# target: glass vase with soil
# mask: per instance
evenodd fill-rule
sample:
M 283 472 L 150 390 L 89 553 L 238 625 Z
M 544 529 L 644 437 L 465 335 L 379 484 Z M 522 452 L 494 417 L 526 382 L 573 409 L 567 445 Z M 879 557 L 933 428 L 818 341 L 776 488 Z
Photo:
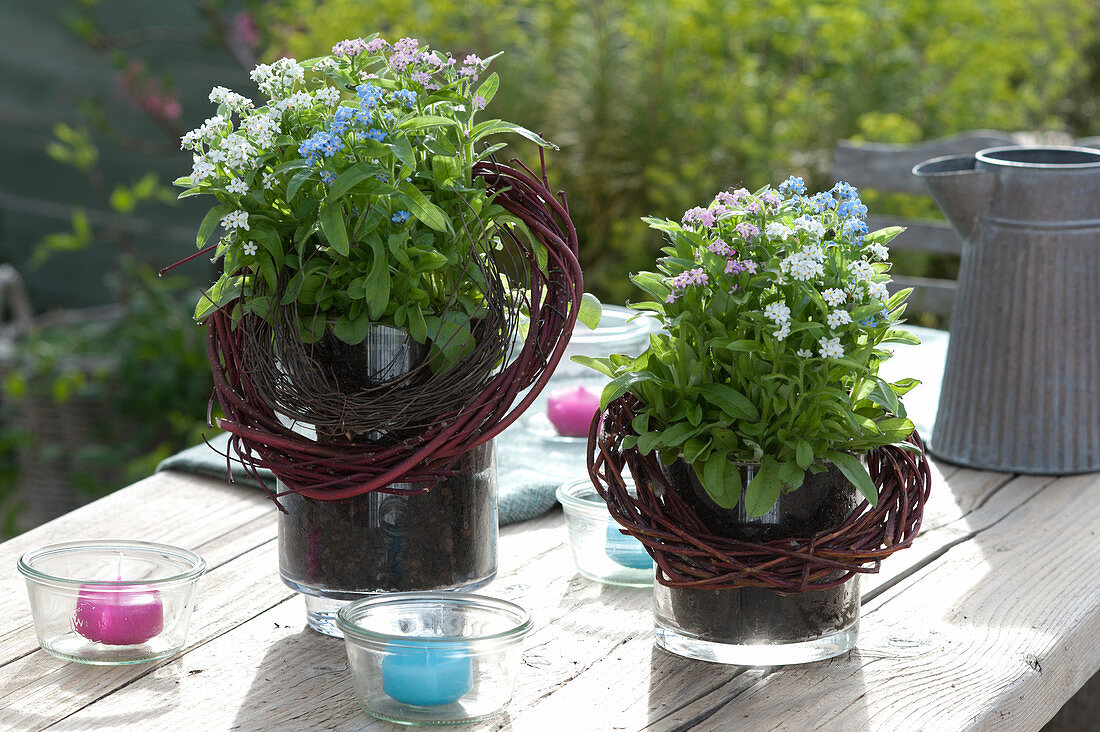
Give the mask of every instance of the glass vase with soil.
M 460 457 L 452 474 L 423 494 L 396 494 L 389 490 L 415 490 L 426 486 L 402 482 L 355 497 L 330 501 L 289 494 L 280 498 L 278 529 L 280 575 L 285 584 L 305 596 L 308 624 L 319 632 L 339 637 L 335 614 L 344 604 L 369 595 L 386 592 L 434 590 L 474 590 L 494 579 L 497 566 L 497 471 L 491 440 Z M 328 336 L 319 343 L 315 357 L 345 393 L 380 384 L 390 385 L 413 372 L 425 354 L 402 330 L 377 325 L 363 343 L 352 347 Z M 287 425 L 300 434 L 329 443 L 339 443 L 340 435 L 319 434 L 312 426 L 291 422 Z M 397 438 L 381 429 L 369 437 L 385 444 Z
M 753 587 L 717 590 L 666 587 L 658 582 L 654 584 L 655 637 L 659 646 L 679 655 L 719 663 L 760 666 L 810 662 L 838 655 L 854 648 L 858 633 L 860 594 L 858 574 L 836 588 L 791 594 Z M 817 475 L 808 470 L 801 489 L 781 494 L 776 505 L 763 516 L 751 518 L 746 515 L 744 491 L 737 507 L 724 510 L 711 500 L 692 468 L 681 460 L 664 469 L 670 485 L 715 536 L 754 542 L 807 536 L 839 526 L 863 499 L 854 487 L 831 462 Z M 758 464 L 737 463 L 744 487 L 753 478 Z

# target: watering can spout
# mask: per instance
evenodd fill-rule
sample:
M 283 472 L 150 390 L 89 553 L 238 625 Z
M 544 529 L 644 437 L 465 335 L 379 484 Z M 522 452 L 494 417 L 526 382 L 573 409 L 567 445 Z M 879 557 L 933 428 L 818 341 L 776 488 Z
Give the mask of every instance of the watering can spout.
M 920 178 L 936 203 L 965 241 L 971 239 L 992 201 L 995 182 L 995 177 L 989 171 L 977 168 L 975 155 L 959 155 L 931 159 L 915 166 L 912 173 Z

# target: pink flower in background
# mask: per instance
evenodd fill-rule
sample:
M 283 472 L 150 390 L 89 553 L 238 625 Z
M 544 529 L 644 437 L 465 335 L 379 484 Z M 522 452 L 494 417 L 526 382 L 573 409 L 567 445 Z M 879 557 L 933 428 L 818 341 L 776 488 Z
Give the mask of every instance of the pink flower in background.
M 159 78 L 150 75 L 144 63 L 136 59 L 131 59 L 125 69 L 116 74 L 115 81 L 120 93 L 129 98 L 134 105 L 155 121 L 173 123 L 179 119 L 182 113 L 182 106 L 175 90 L 165 88 Z
M 247 11 L 242 11 L 234 15 L 231 22 L 232 26 L 231 34 L 234 41 L 238 42 L 251 49 L 256 48 L 260 41 L 260 35 L 258 27 L 252 15 Z

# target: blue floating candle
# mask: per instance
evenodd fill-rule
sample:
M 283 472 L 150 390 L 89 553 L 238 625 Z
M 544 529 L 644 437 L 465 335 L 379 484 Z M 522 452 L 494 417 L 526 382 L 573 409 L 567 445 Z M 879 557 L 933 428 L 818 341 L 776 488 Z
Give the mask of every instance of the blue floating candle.
M 613 519 L 609 517 L 606 529 L 606 537 L 605 552 L 612 561 L 621 566 L 633 569 L 651 569 L 653 565 L 652 559 L 640 542 L 632 536 L 621 533 L 619 525 Z
M 473 674 L 471 653 L 465 645 L 460 643 L 440 645 L 431 642 L 420 644 L 390 644 L 387 654 L 382 663 L 382 677 L 383 691 L 398 702 L 419 706 L 438 706 L 456 702 L 473 687 Z

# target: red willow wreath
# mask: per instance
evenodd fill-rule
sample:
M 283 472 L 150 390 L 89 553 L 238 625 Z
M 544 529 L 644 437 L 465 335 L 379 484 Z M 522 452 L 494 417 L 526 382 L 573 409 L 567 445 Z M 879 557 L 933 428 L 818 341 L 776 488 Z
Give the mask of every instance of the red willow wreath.
M 617 522 L 644 545 L 656 563 L 658 582 L 669 587 L 712 590 L 756 587 L 791 594 L 838 587 L 858 573 L 877 573 L 882 558 L 911 545 L 919 530 L 931 482 L 930 472 L 920 436 L 914 431 L 908 441 L 920 450 L 917 454 L 892 446 L 880 447 L 867 455 L 868 470 L 880 496 L 874 508 L 865 500 L 838 527 L 806 537 L 755 542 L 712 536 L 692 509 L 671 488 L 654 453 L 644 456 L 635 449 L 623 450 L 623 438 L 636 434 L 631 425 L 640 402 L 630 393 L 615 400 L 593 420 L 588 441 L 588 466 L 590 477 Z M 633 478 L 637 495 L 630 495 L 623 477 L 625 467 Z
M 429 426 L 394 443 L 383 443 L 359 437 L 329 444 L 309 439 L 282 425 L 270 401 L 259 391 L 244 365 L 249 324 L 260 320 L 246 317 L 234 326 L 231 316 L 232 302 L 208 316 L 208 355 L 214 378 L 214 395 L 226 415 L 217 425 L 230 434 L 227 462 L 233 454 L 274 499 L 291 492 L 322 500 L 344 499 L 375 491 L 404 494 L 424 493 L 451 473 L 460 456 L 491 439 L 516 420 L 540 393 L 563 354 L 575 323 L 583 292 L 577 237 L 564 194 L 550 191 L 543 161 L 541 177 L 519 162 L 518 168 L 484 160 L 473 166 L 473 175 L 482 178 L 495 201 L 524 223 L 546 252 L 545 263 L 521 237 L 511 236 L 511 243 L 520 253 L 528 284 L 526 303 L 530 324 L 522 349 L 461 406 L 433 421 Z M 281 493 L 270 490 L 259 470 L 270 470 L 287 489 Z

